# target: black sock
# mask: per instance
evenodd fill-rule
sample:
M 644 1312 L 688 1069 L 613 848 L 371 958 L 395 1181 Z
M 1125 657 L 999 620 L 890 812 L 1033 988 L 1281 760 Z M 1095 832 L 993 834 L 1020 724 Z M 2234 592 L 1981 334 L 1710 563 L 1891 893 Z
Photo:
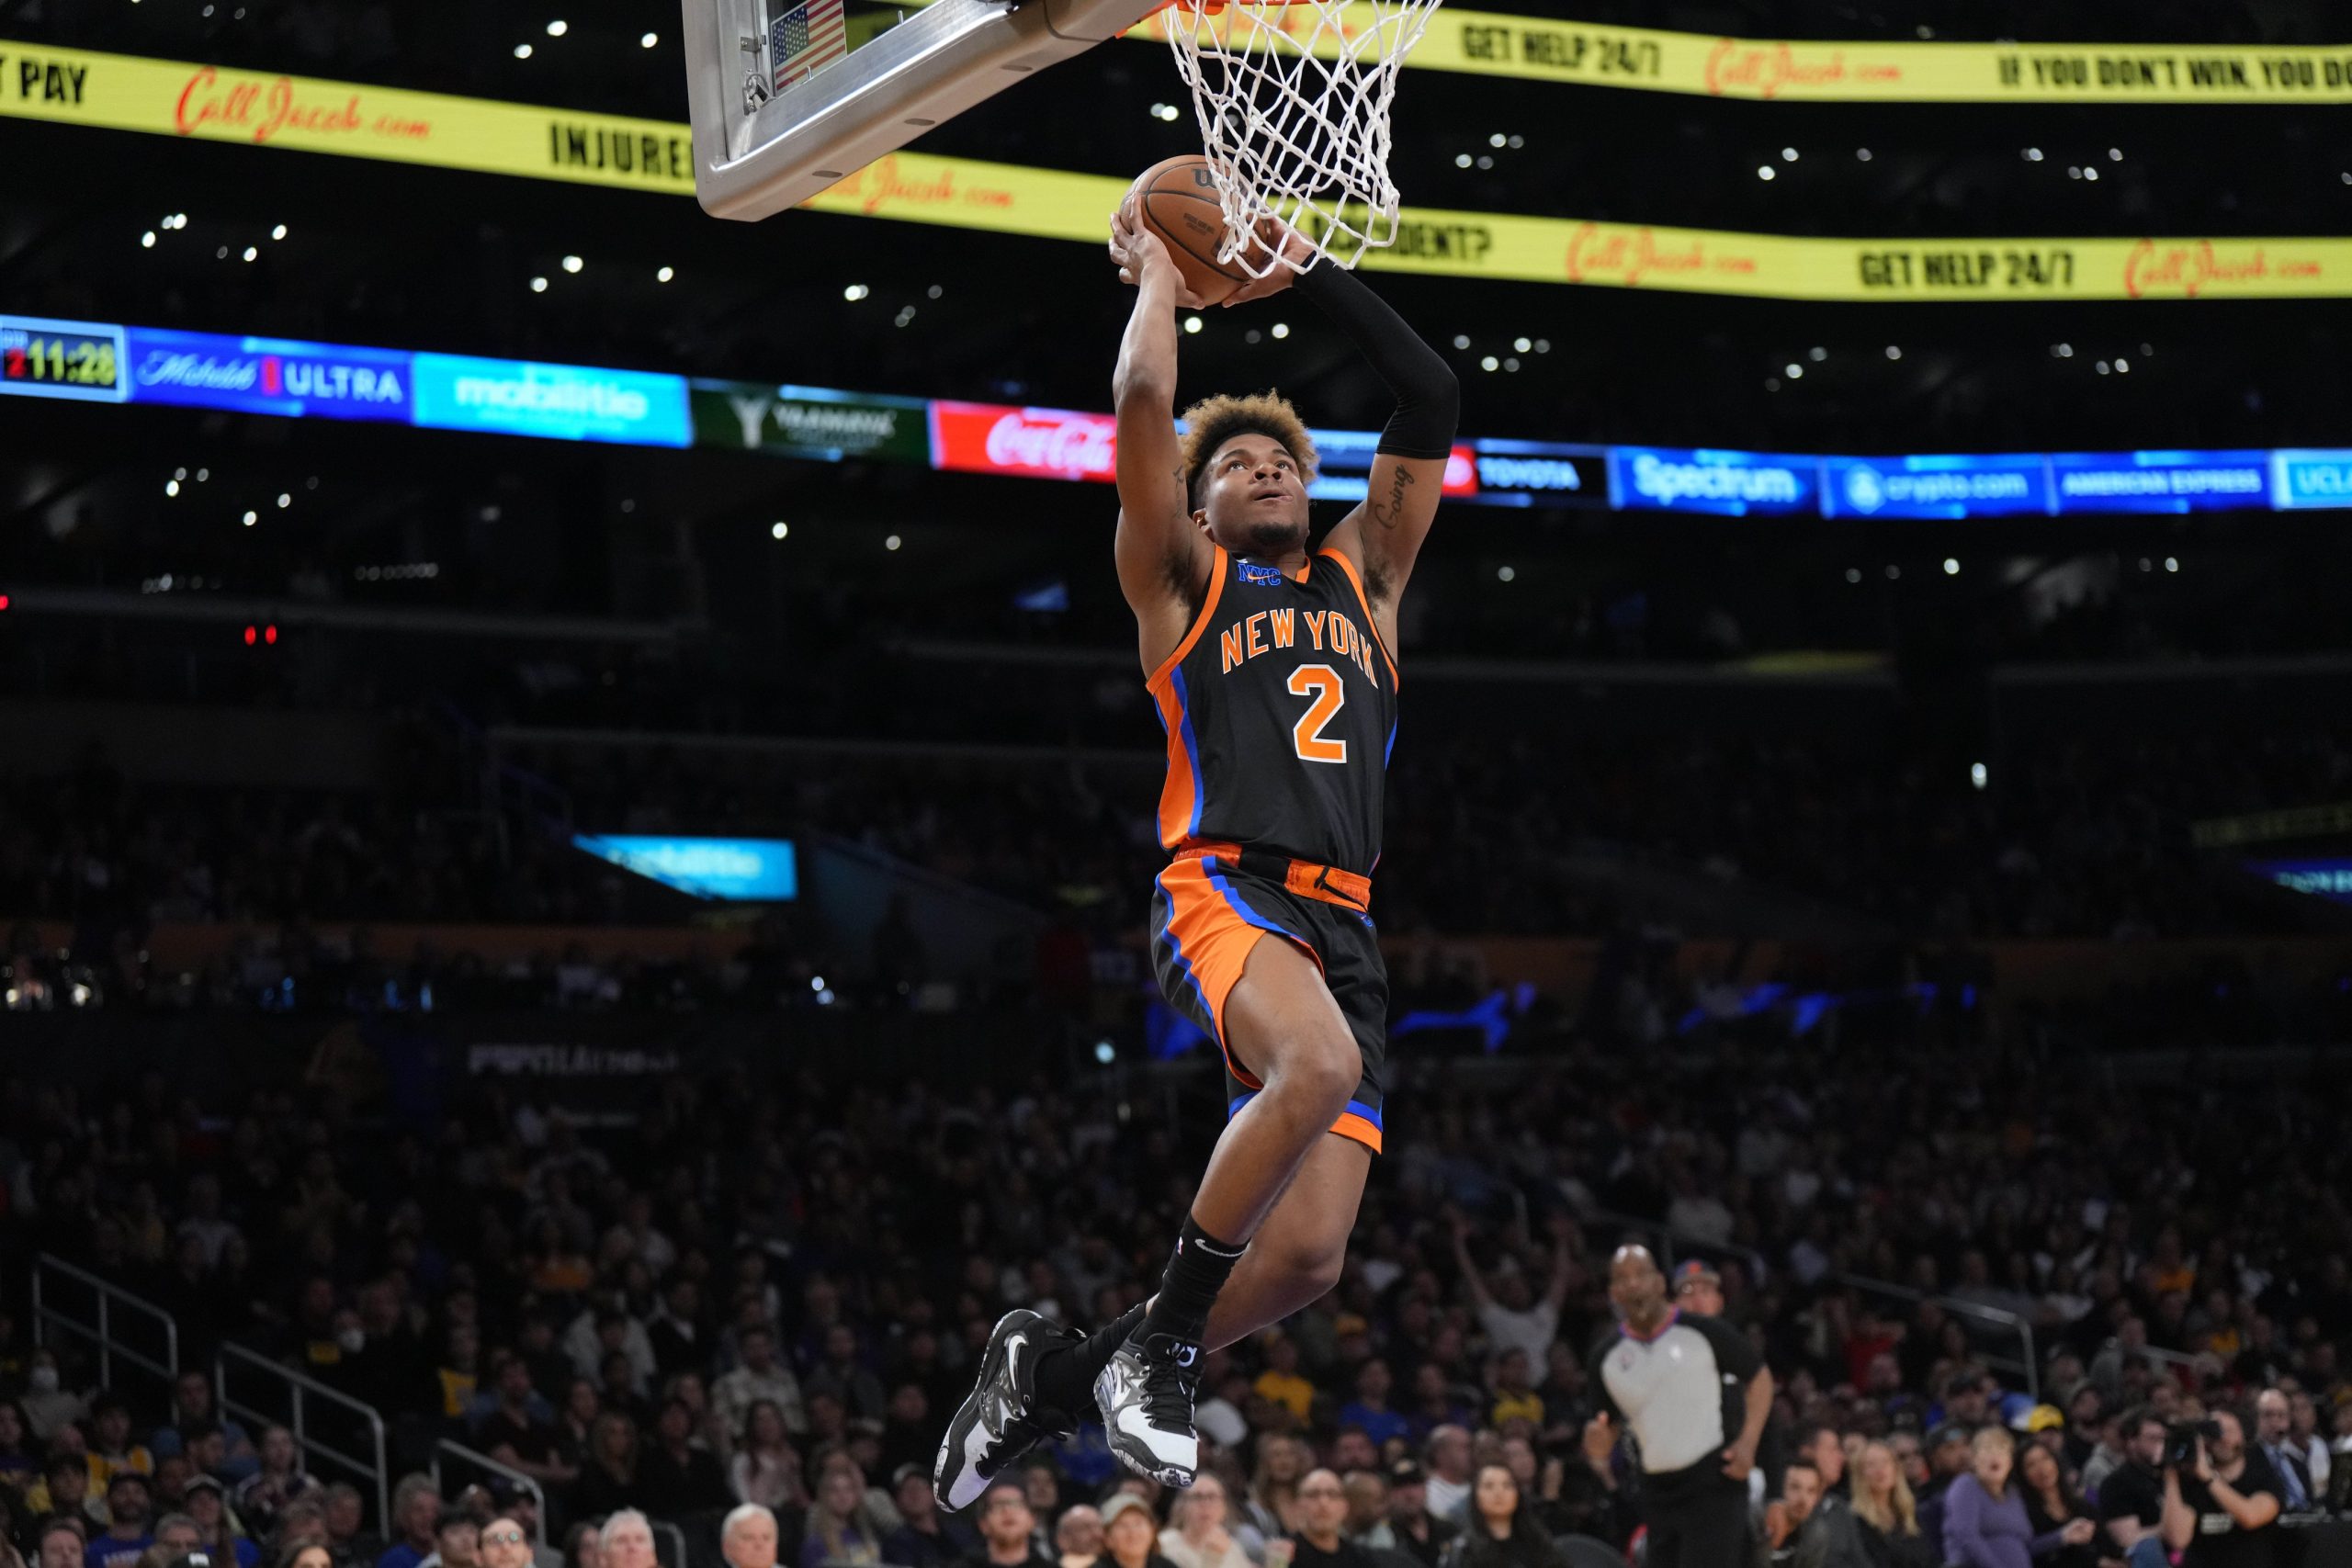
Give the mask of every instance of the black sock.
M 1145 1308 L 1140 1303 L 1113 1322 L 1094 1331 L 1082 1341 L 1059 1343 L 1041 1353 L 1035 1371 L 1035 1388 L 1040 1404 L 1073 1416 L 1092 1409 L 1092 1385 L 1111 1359 L 1145 1317 Z
M 1198 1347 L 1204 1338 L 1211 1307 L 1245 1249 L 1213 1237 L 1188 1213 L 1158 1295 L 1136 1336 L 1145 1340 L 1166 1335 L 1187 1346 Z

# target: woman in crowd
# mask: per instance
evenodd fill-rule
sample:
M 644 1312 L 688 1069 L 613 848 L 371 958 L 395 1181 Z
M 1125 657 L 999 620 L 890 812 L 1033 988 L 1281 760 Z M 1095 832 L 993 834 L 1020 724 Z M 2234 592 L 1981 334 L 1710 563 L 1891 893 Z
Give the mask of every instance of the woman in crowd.
M 2096 1518 L 2083 1498 L 2067 1484 L 2064 1470 L 2050 1450 L 2040 1444 L 2028 1444 L 2019 1456 L 2017 1466 L 2029 1522 L 2037 1540 L 2059 1538 L 2061 1544 L 2036 1556 L 2039 1568 L 2098 1568 L 2102 1559 L 2096 1543 Z M 2093 1525 L 2092 1536 L 2080 1540 L 2065 1540 L 2064 1531 L 2078 1519 Z
M 878 1563 L 878 1536 L 864 1517 L 865 1488 L 853 1464 L 828 1464 L 821 1477 L 808 1516 L 798 1558 L 799 1568 L 819 1568 L 827 1563 Z
M 2037 1538 L 2029 1520 L 2020 1488 L 2013 1483 L 2014 1443 L 2007 1429 L 1990 1426 L 1979 1431 L 1971 1444 L 1972 1471 L 1955 1479 L 1946 1495 L 1944 1530 L 1945 1561 L 1963 1568 L 2034 1568 L 2034 1557 L 2063 1545 L 2084 1544 L 2092 1539 L 2096 1528 L 2088 1519 L 2076 1519 L 2052 1535 Z
M 602 1403 L 594 1381 L 574 1377 L 568 1385 L 565 1399 L 556 1416 L 556 1448 L 560 1461 L 576 1471 L 583 1468 L 588 1460 L 594 1428 L 602 1411 Z
M 582 1517 L 600 1517 L 631 1505 L 639 1488 L 639 1458 L 638 1430 L 629 1418 L 616 1411 L 606 1411 L 597 1417 L 572 1495 L 573 1513 Z
M 1463 1535 L 1448 1546 L 1442 1568 L 1566 1568 L 1565 1559 L 1550 1535 L 1523 1506 L 1521 1486 L 1508 1463 L 1490 1462 L 1480 1466 L 1476 1475 Z
M 800 1456 L 791 1443 L 777 1403 L 763 1399 L 754 1401 L 748 1409 L 730 1467 L 730 1484 L 738 1502 L 762 1505 L 773 1510 L 806 1507 Z
M 1178 1494 L 1171 1506 L 1170 1525 L 1159 1533 L 1159 1551 L 1175 1568 L 1250 1568 L 1247 1553 L 1227 1529 L 1227 1496 L 1222 1478 L 1205 1471 L 1197 1477 L 1192 1488 Z
M 1936 1545 L 1928 1540 L 1918 1522 L 1915 1498 L 1894 1450 L 1883 1442 L 1867 1443 L 1855 1470 L 1852 1504 L 1863 1543 L 1874 1568 L 1940 1568 Z
M 1260 1438 L 1256 1469 L 1243 1512 L 1245 1519 L 1267 1540 L 1295 1535 L 1303 1520 L 1295 1496 L 1298 1482 L 1310 1467 L 1310 1457 L 1303 1442 L 1283 1433 L 1270 1433 Z
M 1119 1491 L 1102 1504 L 1103 1531 L 1103 1552 L 1097 1568 L 1172 1568 L 1170 1562 L 1158 1551 L 1159 1528 L 1149 1504 L 1132 1491 Z
M 316 1540 L 290 1542 L 278 1552 L 276 1568 L 334 1568 L 334 1556 L 327 1546 Z

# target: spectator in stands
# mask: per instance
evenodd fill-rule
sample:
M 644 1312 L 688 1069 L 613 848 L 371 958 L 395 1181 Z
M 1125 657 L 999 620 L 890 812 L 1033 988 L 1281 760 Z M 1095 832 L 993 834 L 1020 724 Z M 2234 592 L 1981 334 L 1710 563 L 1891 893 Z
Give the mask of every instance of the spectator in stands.
M 763 1323 L 743 1329 L 739 1336 L 740 1365 L 718 1380 L 712 1390 L 712 1405 L 720 1421 L 730 1432 L 741 1432 L 751 1406 L 763 1399 L 776 1404 L 787 1431 L 797 1437 L 808 1431 L 808 1420 L 800 1386 L 794 1374 L 776 1359 L 774 1330 Z
M 2162 1533 L 2166 1545 L 2182 1554 L 2180 1568 L 2264 1568 L 2277 1562 L 2282 1483 L 2261 1452 L 2246 1444 L 2244 1423 L 2235 1412 L 2224 1409 L 2210 1415 L 2221 1434 L 2217 1439 L 2195 1438 L 2188 1467 L 2165 1464 Z
M 2125 1456 L 2123 1462 L 2110 1470 L 2098 1489 L 2098 1516 L 2109 1544 L 2126 1556 L 2133 1568 L 2161 1568 L 2167 1556 L 2160 1536 L 2165 1484 L 2162 1468 L 2166 1438 L 2165 1423 L 2148 1406 L 2137 1406 L 2126 1412 L 2120 1423 Z
M 24 1413 L 14 1400 L 0 1400 L 0 1488 L 23 1493 L 40 1482 L 39 1452 L 33 1443 Z
M 1296 1421 L 1304 1425 L 1310 1416 L 1315 1393 L 1314 1384 L 1299 1374 L 1300 1351 L 1296 1340 L 1278 1328 L 1268 1329 L 1261 1339 L 1267 1366 L 1252 1385 L 1254 1394 L 1288 1411 Z
M 1297 1493 L 1299 1527 L 1294 1534 L 1268 1545 L 1267 1568 L 1374 1568 L 1366 1551 L 1345 1539 L 1342 1531 L 1348 1507 L 1340 1477 L 1328 1469 L 1317 1468 L 1301 1478 Z
M 2308 1390 L 2297 1387 L 2290 1395 L 2290 1447 L 2303 1457 L 2310 1477 L 2313 1499 L 2324 1506 L 2332 1488 L 2334 1459 L 2326 1438 L 2319 1431 L 2318 1403 Z
M 84 1555 L 87 1568 L 135 1568 L 139 1558 L 154 1540 L 147 1527 L 151 1513 L 151 1483 L 144 1474 L 126 1468 L 115 1473 L 106 1491 L 109 1522 L 89 1543 Z
M 1396 1548 L 1417 1560 L 1425 1568 L 1434 1568 L 1453 1539 L 1461 1532 L 1458 1524 L 1434 1516 L 1428 1507 L 1427 1473 L 1411 1459 L 1396 1461 L 1389 1472 L 1389 1519 Z
M 403 1477 L 395 1488 L 391 1506 L 395 1540 L 377 1561 L 376 1568 L 417 1568 L 435 1547 L 435 1529 L 443 1506 L 435 1483 L 428 1474 L 413 1473 Z
M 567 1382 L 564 1400 L 554 1423 L 557 1452 L 560 1461 L 576 1472 L 586 1463 L 593 1442 L 594 1427 L 604 1407 L 594 1382 L 587 1378 L 575 1377 Z
M 2020 1452 L 2016 1468 L 2030 1528 L 2036 1541 L 2059 1540 L 2057 1547 L 2042 1545 L 2034 1559 L 2043 1568 L 2100 1568 L 2096 1515 L 2068 1481 L 2061 1461 L 2047 1446 L 2029 1442 Z
M 980 1505 L 979 1530 L 984 1543 L 980 1551 L 967 1561 L 967 1568 L 1057 1568 L 1054 1562 L 1038 1550 L 1032 1538 L 1037 1521 L 1021 1483 L 1005 1478 L 990 1485 Z
M 1102 1553 L 1102 1517 L 1097 1508 L 1081 1503 L 1066 1509 L 1052 1526 L 1053 1555 L 1059 1568 L 1095 1568 Z
M 948 1568 L 979 1547 L 978 1537 L 960 1521 L 944 1520 L 938 1510 L 928 1467 L 908 1462 L 893 1472 L 892 1499 L 902 1523 L 883 1539 L 882 1560 L 897 1568 Z
M 720 1555 L 728 1568 L 776 1568 L 779 1548 L 779 1530 L 776 1517 L 767 1507 L 745 1502 L 729 1513 L 722 1523 L 720 1533 Z M 907 1563 L 903 1568 L 921 1568 L 918 1564 Z
M 1801 1427 L 1794 1447 L 1794 1456 L 1810 1461 L 1818 1477 L 1824 1496 L 1845 1496 L 1849 1491 L 1845 1474 L 1847 1459 L 1843 1438 L 1835 1425 L 1826 1421 L 1815 1421 Z
M 1487 1463 L 1476 1472 L 1469 1513 L 1463 1533 L 1449 1550 L 1445 1561 L 1450 1568 L 1565 1568 L 1565 1558 L 1527 1503 L 1520 1481 L 1509 1465 Z
M 1789 1462 L 1781 1483 L 1785 1519 L 1791 1533 L 1786 1542 L 1793 1568 L 1872 1568 L 1863 1535 L 1855 1517 L 1839 1499 L 1826 1492 L 1822 1474 L 1812 1459 L 1802 1454 Z
M 1918 1519 L 1914 1497 L 1894 1449 L 1885 1442 L 1867 1443 L 1856 1466 L 1852 1507 L 1866 1551 L 1874 1568 L 1939 1568 L 1940 1547 L 1925 1535 Z
M 622 1508 L 607 1517 L 598 1533 L 597 1568 L 657 1568 L 658 1561 L 650 1523 L 644 1514 L 633 1508 Z
M 1134 1491 L 1121 1491 L 1106 1500 L 1102 1507 L 1103 1568 L 1173 1568 L 1158 1549 L 1159 1528 L 1149 1504 Z
M 481 1568 L 533 1568 L 535 1555 L 530 1533 L 522 1521 L 507 1515 L 499 1515 L 480 1528 L 479 1552 Z
M 881 1420 L 888 1413 L 888 1400 L 880 1380 L 860 1361 L 857 1332 L 847 1323 L 835 1323 L 825 1330 L 823 1356 L 809 1372 L 803 1388 L 811 1395 L 821 1392 L 834 1395 L 853 1417 Z
M 195 1520 L 186 1514 L 166 1514 L 158 1519 L 155 1527 L 153 1549 L 164 1554 L 164 1562 L 169 1562 L 203 1549 L 203 1536 Z
M 35 1438 L 45 1443 L 55 1438 L 62 1427 L 85 1418 L 88 1409 L 81 1395 L 63 1388 L 54 1352 L 43 1348 L 33 1350 L 28 1365 L 26 1391 L 18 1402 Z
M 1427 1509 L 1432 1517 L 1458 1525 L 1464 1521 L 1474 1475 L 1472 1441 L 1469 1431 L 1461 1426 L 1444 1425 L 1430 1432 L 1424 1457 L 1427 1472 Z
M 730 1495 L 728 1476 L 716 1455 L 694 1444 L 695 1414 L 684 1401 L 673 1398 L 665 1403 L 657 1422 L 654 1442 L 643 1452 L 639 1466 L 639 1492 L 646 1507 L 664 1517 L 727 1507 Z
M 365 1503 L 357 1488 L 345 1482 L 331 1483 L 322 1497 L 328 1546 L 335 1560 L 334 1568 L 371 1568 L 387 1546 L 382 1538 L 366 1529 Z
M 115 1474 L 129 1472 L 153 1476 L 154 1459 L 148 1448 L 130 1441 L 132 1423 L 129 1406 L 119 1396 L 105 1393 L 93 1403 L 88 1434 L 90 1446 L 87 1456 L 93 1490 L 103 1493 Z
M 1203 1471 L 1191 1488 L 1176 1495 L 1171 1506 L 1169 1525 L 1159 1532 L 1159 1551 L 1175 1568 L 1250 1568 L 1249 1557 L 1227 1528 L 1228 1503 L 1223 1480 L 1214 1472 Z
M 1272 1431 L 1262 1434 L 1258 1442 L 1256 1468 L 1243 1508 L 1245 1520 L 1267 1541 L 1295 1531 L 1301 1521 L 1296 1495 L 1297 1486 L 1313 1461 L 1307 1446 L 1284 1432 Z
M 282 1550 L 277 1561 L 277 1568 L 333 1568 L 334 1560 L 331 1548 L 313 1540 L 292 1542 Z
M 593 1522 L 582 1521 L 573 1525 L 567 1533 L 563 1559 L 568 1568 L 602 1568 L 601 1525 Z
M 235 1500 L 237 1515 L 255 1534 L 267 1535 L 273 1529 L 277 1512 L 293 1499 L 317 1489 L 319 1483 L 301 1470 L 300 1453 L 290 1429 L 273 1424 L 265 1428 L 258 1447 L 259 1469 L 236 1486 Z
M 1376 1356 L 1364 1361 L 1356 1371 L 1353 1398 L 1340 1408 L 1339 1420 L 1343 1425 L 1360 1427 L 1376 1447 L 1410 1435 L 1410 1425 L 1404 1416 L 1390 1407 L 1389 1397 L 1393 1389 L 1393 1375 L 1386 1360 Z
M 482 1451 L 548 1486 L 563 1486 L 576 1478 L 576 1469 L 562 1460 L 549 1410 L 532 1386 L 528 1366 L 520 1357 L 503 1351 L 493 1360 L 492 1404 L 475 1422 L 474 1440 Z
M 1455 1261 L 1483 1328 L 1497 1349 L 1516 1348 L 1523 1351 L 1531 1367 L 1545 1364 L 1550 1346 L 1557 1333 L 1558 1318 L 1573 1280 L 1573 1220 L 1564 1210 L 1555 1210 L 1547 1220 L 1553 1240 L 1550 1274 L 1541 1299 L 1534 1297 L 1526 1276 L 1515 1263 L 1491 1287 L 1469 1253 L 1467 1221 L 1458 1210 L 1452 1214 Z
M 1953 1484 L 1969 1472 L 1973 1461 L 1972 1431 L 1956 1424 L 1948 1423 L 1931 1431 L 1923 1454 L 1928 1470 L 1927 1479 L 1914 1487 L 1921 1526 L 1932 1540 L 1941 1541 L 1946 1496 Z
M 200 1369 L 184 1371 L 175 1379 L 172 1423 L 157 1429 L 146 1446 L 157 1461 L 184 1452 L 194 1432 L 216 1427 L 222 1438 L 220 1459 L 209 1472 L 232 1483 L 240 1482 L 259 1469 L 259 1458 L 245 1429 L 232 1419 L 216 1416 L 212 1385 L 209 1376 Z M 218 1184 L 216 1179 L 210 1183 L 217 1196 Z
M 1943 1533 L 1947 1559 L 1973 1568 L 2030 1568 L 2035 1553 L 2089 1541 L 2095 1529 L 2089 1518 L 2076 1518 L 2048 1538 L 2037 1538 L 2030 1527 L 2020 1488 L 2014 1483 L 2015 1443 L 2007 1429 L 1996 1426 L 1980 1428 L 1970 1443 L 1972 1471 L 1952 1483 L 1944 1510 Z
M 729 1476 L 730 1490 L 740 1502 L 797 1510 L 806 1507 L 800 1455 L 789 1439 L 779 1406 L 773 1400 L 758 1399 L 750 1406 L 742 1430 L 735 1444 Z
M 80 1523 L 72 1517 L 52 1515 L 42 1522 L 37 1533 L 35 1568 L 84 1568 L 87 1536 Z
M 2290 1514 L 2306 1511 L 2325 1493 L 2312 1478 L 2307 1450 L 2290 1438 L 2291 1417 L 2289 1397 L 2280 1388 L 2265 1389 L 2256 1399 L 2256 1435 L 2261 1453 L 2274 1470 L 2281 1484 L 2282 1511 Z
M 241 1529 L 227 1500 L 226 1487 L 216 1478 L 199 1474 L 190 1480 L 184 1500 L 185 1512 L 198 1526 L 205 1551 L 216 1560 L 216 1565 L 233 1563 L 248 1568 L 258 1559 L 258 1547 Z
M 798 1568 L 821 1568 L 827 1564 L 879 1562 L 878 1538 L 865 1517 L 864 1486 L 854 1467 L 845 1464 L 829 1466 L 819 1481 L 797 1558 Z
M 418 1568 L 481 1568 L 480 1527 L 472 1517 L 453 1506 L 445 1510 L 436 1521 L 435 1535 L 435 1550 L 421 1562 Z
M 627 1416 L 610 1408 L 597 1418 L 589 1452 L 572 1486 L 571 1501 L 574 1511 L 584 1516 L 603 1515 L 628 1506 L 639 1494 L 641 1469 L 638 1431 Z

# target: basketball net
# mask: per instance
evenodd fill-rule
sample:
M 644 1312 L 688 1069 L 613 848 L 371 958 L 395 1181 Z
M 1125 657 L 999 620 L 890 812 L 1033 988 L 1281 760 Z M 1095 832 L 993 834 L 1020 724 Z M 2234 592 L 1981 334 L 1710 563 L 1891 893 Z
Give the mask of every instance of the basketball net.
M 1217 260 L 1264 278 L 1278 266 L 1304 267 L 1278 247 L 1255 242 L 1271 220 L 1302 236 L 1312 253 L 1351 269 L 1368 250 L 1395 243 L 1400 197 L 1389 174 L 1392 103 L 1399 72 L 1439 0 L 1176 0 L 1161 15 L 1179 69 L 1192 91 L 1207 158 L 1220 195 L 1227 232 Z

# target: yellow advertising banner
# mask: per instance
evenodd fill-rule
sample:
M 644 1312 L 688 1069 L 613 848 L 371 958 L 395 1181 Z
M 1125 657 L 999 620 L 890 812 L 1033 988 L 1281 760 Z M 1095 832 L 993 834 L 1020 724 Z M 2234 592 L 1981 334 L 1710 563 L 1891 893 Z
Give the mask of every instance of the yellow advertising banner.
M 2352 297 L 2352 238 L 1867 240 L 1758 235 L 1414 208 L 1406 213 L 1396 245 L 1366 258 L 1374 269 L 1507 280 L 1807 300 L 2215 299 Z M 0 43 L 0 116 L 692 196 L 692 150 L 685 125 L 109 54 Z M 1100 244 L 1125 183 L 1106 176 L 902 152 L 888 156 L 809 202 L 812 210 Z
M 1729 38 L 1446 8 L 1434 15 L 1408 65 L 1482 75 L 1730 98 L 1828 103 L 1963 103 L 2352 104 L 2352 46 L 2291 46 L 1977 43 L 1928 41 L 1805 41 Z M 1337 55 L 1354 28 L 1343 12 L 1339 33 L 1317 33 L 1314 8 L 1293 6 L 1280 18 L 1283 29 L 1326 57 Z M 1129 36 L 1162 39 L 1156 17 Z

